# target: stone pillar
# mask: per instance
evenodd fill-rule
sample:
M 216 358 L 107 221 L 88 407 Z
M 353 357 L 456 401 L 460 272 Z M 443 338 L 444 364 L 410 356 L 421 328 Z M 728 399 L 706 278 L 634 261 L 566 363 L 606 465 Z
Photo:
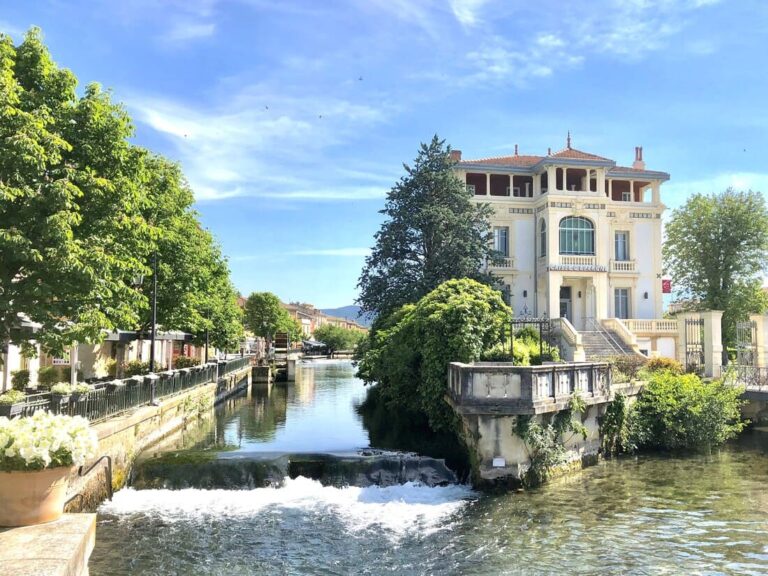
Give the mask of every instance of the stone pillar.
M 722 345 L 722 319 L 723 311 L 712 310 L 701 313 L 704 323 L 704 339 L 703 344 L 705 360 L 705 376 L 710 377 L 719 376 L 723 350 Z
M 561 274 L 551 272 L 548 274 L 549 280 L 549 287 L 548 310 L 546 311 L 549 318 L 556 318 L 560 316 L 560 289 L 562 282 Z
M 764 367 L 768 365 L 766 361 L 766 353 L 768 352 L 766 338 L 768 335 L 768 315 L 752 315 L 749 320 L 755 322 L 756 326 L 755 337 L 755 354 L 756 352 L 755 365 L 758 367 Z
M 677 314 L 676 317 L 678 324 L 678 333 L 676 351 L 676 360 L 685 368 L 687 364 L 686 357 L 686 320 L 689 319 L 696 318 L 698 314 L 690 313 L 685 313 L 681 314 Z
M 491 177 L 490 173 L 486 173 L 486 195 L 490 197 L 491 191 Z
M 653 182 L 652 187 L 652 202 L 656 205 L 660 203 L 660 186 L 659 182 Z

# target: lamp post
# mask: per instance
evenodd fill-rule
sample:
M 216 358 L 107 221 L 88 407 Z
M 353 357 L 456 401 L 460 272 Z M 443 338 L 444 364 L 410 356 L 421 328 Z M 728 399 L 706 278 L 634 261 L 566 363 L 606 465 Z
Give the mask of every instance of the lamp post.
M 153 255 L 152 295 L 151 314 L 151 340 L 150 347 L 149 370 L 150 373 L 154 373 L 155 365 L 155 343 L 156 335 L 157 313 L 157 251 Z

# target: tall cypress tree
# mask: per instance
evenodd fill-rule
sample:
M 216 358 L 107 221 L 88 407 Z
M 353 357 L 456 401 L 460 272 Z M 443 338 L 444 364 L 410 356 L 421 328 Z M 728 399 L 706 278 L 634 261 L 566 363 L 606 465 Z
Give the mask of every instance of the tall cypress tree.
M 358 284 L 360 291 L 358 302 L 364 311 L 383 316 L 410 302 L 415 302 L 448 279 L 471 278 L 487 284 L 493 284 L 495 278 L 487 272 L 487 264 L 499 257 L 492 247 L 492 233 L 489 218 L 493 211 L 490 205 L 474 203 L 464 184 L 454 174 L 450 148 L 436 134 L 429 144 L 422 143 L 413 166 L 403 164 L 406 173 L 388 194 L 385 207 L 381 212 L 387 218 L 375 236 L 376 243 L 367 259 Z

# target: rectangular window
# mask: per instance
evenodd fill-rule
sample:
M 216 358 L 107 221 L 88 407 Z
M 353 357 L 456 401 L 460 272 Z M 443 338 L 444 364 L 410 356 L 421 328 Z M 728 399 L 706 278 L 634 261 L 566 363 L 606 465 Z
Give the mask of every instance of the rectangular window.
M 622 193 L 622 201 L 628 202 L 631 201 L 631 192 L 629 191 L 625 191 L 623 192 Z
M 621 319 L 629 319 L 629 288 L 616 288 L 614 292 L 615 294 L 615 317 Z
M 629 261 L 629 233 L 626 231 L 619 231 L 615 233 L 615 261 Z
M 494 249 L 499 252 L 500 252 L 503 257 L 509 257 L 509 227 L 494 227 L 493 231 L 494 237 Z

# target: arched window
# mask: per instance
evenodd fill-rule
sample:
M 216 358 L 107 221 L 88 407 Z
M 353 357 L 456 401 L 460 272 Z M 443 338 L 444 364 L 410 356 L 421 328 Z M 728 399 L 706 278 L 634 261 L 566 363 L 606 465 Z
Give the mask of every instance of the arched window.
M 542 218 L 540 222 L 539 256 L 542 257 L 546 256 L 547 252 L 547 231 L 546 220 Z
M 573 255 L 595 255 L 594 242 L 594 224 L 589 220 L 582 217 L 565 217 L 560 222 L 559 230 L 560 234 L 559 240 L 560 248 L 560 254 Z

